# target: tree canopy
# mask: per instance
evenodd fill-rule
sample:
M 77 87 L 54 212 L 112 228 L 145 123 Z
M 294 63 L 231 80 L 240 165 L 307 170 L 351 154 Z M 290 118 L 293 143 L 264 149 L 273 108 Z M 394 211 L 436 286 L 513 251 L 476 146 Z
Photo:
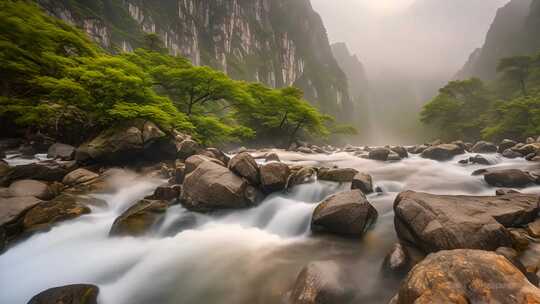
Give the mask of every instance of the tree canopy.
M 350 127 L 336 125 L 331 117 L 324 115 L 303 99 L 303 92 L 296 88 L 273 89 L 258 83 L 249 83 L 233 80 L 223 73 L 208 67 L 193 66 L 187 59 L 169 54 L 157 35 L 149 34 L 144 40 L 144 48 L 115 55 L 107 53 L 87 38 L 85 34 L 73 27 L 53 17 L 47 15 L 35 4 L 29 1 L 3 1 L 0 5 L 0 118 L 23 129 L 29 128 L 74 142 L 84 141 L 91 135 L 124 120 L 143 118 L 155 122 L 166 131 L 174 129 L 188 132 L 207 145 L 242 140 L 273 140 L 285 145 L 299 138 L 324 137 L 333 132 L 349 133 L 355 131 Z

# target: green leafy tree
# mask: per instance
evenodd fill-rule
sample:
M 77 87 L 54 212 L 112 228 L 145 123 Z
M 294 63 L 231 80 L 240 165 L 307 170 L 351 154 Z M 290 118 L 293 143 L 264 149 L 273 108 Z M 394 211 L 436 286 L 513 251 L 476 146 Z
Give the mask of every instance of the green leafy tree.
M 527 95 L 527 81 L 529 77 L 531 65 L 533 61 L 532 57 L 526 56 L 517 56 L 515 57 L 503 58 L 499 63 L 497 67 L 497 73 L 503 73 L 504 77 L 517 82 L 519 84 L 521 91 L 523 95 Z

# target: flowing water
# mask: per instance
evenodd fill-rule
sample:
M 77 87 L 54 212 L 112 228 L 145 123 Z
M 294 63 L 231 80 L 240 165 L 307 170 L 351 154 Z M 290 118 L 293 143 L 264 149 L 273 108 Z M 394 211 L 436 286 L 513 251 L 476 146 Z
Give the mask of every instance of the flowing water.
M 374 227 L 361 239 L 349 239 L 311 234 L 309 228 L 311 214 L 317 203 L 329 195 L 350 188 L 350 184 L 340 184 L 320 181 L 295 187 L 290 193 L 274 194 L 268 197 L 256 208 L 205 215 L 190 212 L 178 205 L 169 208 L 164 219 L 149 236 L 140 238 L 126 237 L 108 237 L 114 219 L 138 200 L 149 194 L 164 181 L 125 171 L 112 177 L 111 182 L 115 189 L 113 193 L 92 195 L 107 202 L 107 207 L 94 207 L 91 214 L 57 225 L 48 232 L 37 234 L 11 248 L 0 257 L 0 303 L 12 304 L 25 303 L 35 294 L 50 287 L 76 283 L 93 283 L 100 287 L 99 304 L 133 304 L 178 303 L 188 304 L 219 303 L 227 304 L 282 303 L 301 268 L 311 261 L 333 260 L 338 262 L 356 291 L 355 303 L 386 303 L 395 294 L 400 279 L 381 275 L 380 267 L 385 256 L 397 239 L 394 231 L 392 206 L 395 195 L 406 189 L 443 194 L 493 195 L 494 189 L 487 186 L 481 177 L 470 174 L 483 166 L 476 165 L 466 166 L 457 164 L 458 160 L 470 156 L 464 155 L 447 162 L 435 162 L 414 156 L 396 163 L 384 163 L 358 158 L 344 152 L 331 155 L 302 155 L 282 152 L 279 157 L 286 162 L 310 165 L 333 165 L 358 169 L 371 174 L 383 193 L 369 195 L 368 199 L 379 212 L 379 217 Z M 499 167 L 526 168 L 531 164 L 522 159 L 510 160 L 493 155 L 486 155 Z M 540 187 L 532 187 L 523 191 L 540 193 Z

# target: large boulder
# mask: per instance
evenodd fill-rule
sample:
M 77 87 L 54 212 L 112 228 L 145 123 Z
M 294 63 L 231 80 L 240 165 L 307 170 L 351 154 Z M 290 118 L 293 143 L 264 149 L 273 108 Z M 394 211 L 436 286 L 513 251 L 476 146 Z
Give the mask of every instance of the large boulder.
M 517 142 L 513 140 L 507 139 L 503 139 L 499 144 L 498 148 L 498 152 L 502 154 L 505 150 L 510 149 L 516 145 L 517 145 Z
M 525 187 L 535 182 L 534 178 L 528 173 L 517 169 L 504 169 L 506 170 L 488 171 L 484 176 L 484 180 L 490 185 L 496 187 L 508 187 L 510 188 L 515 187 L 519 188 L 521 187 Z
M 82 145 L 76 150 L 75 159 L 80 162 L 100 162 L 116 164 L 120 164 L 132 162 L 144 158 L 152 159 L 159 158 L 170 158 L 172 155 L 164 155 L 162 149 L 163 143 L 169 140 L 164 132 L 162 132 L 153 122 L 138 120 L 119 125 L 106 130 L 90 141 Z
M 522 272 L 518 269 L 505 257 L 493 252 L 477 250 L 452 250 L 450 251 L 442 251 L 430 255 L 412 269 L 401 285 L 397 297 L 393 300 L 395 304 L 459 303 L 540 303 L 540 290 L 529 282 Z
M 247 152 L 243 152 L 236 155 L 229 161 L 229 169 L 238 175 L 248 180 L 249 183 L 253 185 L 258 185 L 260 182 L 260 174 L 258 165 L 253 157 Z
M 220 161 L 226 166 L 227 166 L 231 158 L 222 151 L 216 148 L 207 148 L 201 152 L 200 153 L 200 154 L 215 158 L 216 159 Z
M 498 149 L 498 147 L 494 144 L 490 142 L 483 141 L 479 141 L 472 147 L 471 152 L 476 153 L 496 153 Z
M 184 176 L 189 174 L 194 171 L 201 164 L 208 161 L 213 162 L 217 164 L 225 167 L 225 164 L 217 159 L 203 155 L 196 154 L 189 157 L 185 160 L 185 163 Z
M 321 168 L 318 173 L 318 178 L 319 180 L 323 180 L 343 183 L 348 182 L 352 182 L 353 179 L 356 174 L 358 174 L 358 171 L 354 169 L 350 168 L 339 168 L 335 169 Z
M 523 156 L 526 156 L 532 154 L 540 154 L 540 143 L 530 143 L 532 144 L 521 145 L 517 145 L 511 149 L 519 153 Z
M 150 200 L 144 199 L 129 208 L 117 218 L 115 220 L 112 226 L 109 234 L 112 236 L 141 236 L 145 234 L 162 218 L 168 207 L 168 202 L 161 200 Z
M 371 175 L 370 175 L 366 173 L 357 173 L 353 178 L 351 186 L 352 191 L 353 190 L 358 189 L 362 191 L 365 194 L 369 194 L 373 192 L 373 183 Z
M 369 227 L 376 221 L 378 214 L 376 210 L 367 200 L 364 194 L 359 190 L 352 190 L 332 195 L 319 204 L 314 211 L 311 222 L 311 229 L 315 232 L 328 232 L 348 236 L 362 236 Z
M 50 201 L 42 202 L 29 210 L 24 216 L 22 220 L 22 227 L 24 232 L 28 233 L 36 231 L 48 230 L 54 223 L 76 218 L 80 216 L 91 212 L 90 208 L 79 202 L 76 196 L 66 194 L 62 194 Z
M 79 168 L 69 173 L 63 178 L 62 183 L 68 186 L 73 186 L 91 181 L 96 179 L 100 176 L 99 175 L 89 170 L 83 168 Z
M 344 280 L 341 276 L 339 265 L 332 261 L 321 261 L 317 262 L 313 262 L 304 267 L 298 275 L 289 297 L 289 303 L 294 304 L 330 304 L 343 303 L 350 299 L 351 294 L 343 283 Z
M 407 191 L 399 194 L 394 203 L 394 222 L 396 231 L 400 239 L 416 246 L 425 252 L 431 252 L 448 249 L 473 249 L 494 250 L 499 247 L 512 247 L 513 243 L 508 227 L 519 227 L 527 224 L 535 219 L 539 210 L 538 196 L 525 194 L 511 194 L 499 196 L 462 196 L 438 195 Z
M 382 161 L 386 161 L 387 160 L 389 155 L 391 152 L 389 149 L 380 147 L 382 148 L 376 148 L 370 151 L 369 150 L 368 158 L 374 160 Z
M 23 165 L 12 167 L 9 170 L 4 176 L 0 178 L 0 186 L 7 186 L 14 181 L 24 179 L 28 179 L 46 181 L 61 181 L 68 172 L 68 169 L 56 163 L 32 163 L 34 164 Z
M 97 304 L 97 300 L 99 289 L 97 286 L 88 284 L 76 284 L 72 285 L 69 285 L 47 289 L 31 298 L 27 304 Z
M 15 238 L 20 231 L 20 219 L 23 218 L 27 211 L 39 204 L 42 201 L 34 197 L 13 197 L 11 198 L 0 198 L 0 253 L 5 248 L 9 241 Z
M 182 205 L 188 209 L 199 211 L 210 211 L 216 209 L 229 209 L 250 207 L 255 205 L 263 198 L 258 190 L 252 186 L 244 179 L 238 176 L 226 168 L 210 161 L 206 161 L 199 165 L 193 172 L 186 176 L 183 186 L 183 190 L 181 200 Z
M 49 147 L 47 155 L 49 158 L 65 160 L 72 160 L 74 157 L 76 148 L 70 145 L 59 143 L 55 143 Z
M 261 189 L 266 193 L 270 193 L 284 190 L 287 185 L 287 181 L 291 173 L 289 166 L 280 162 L 271 162 L 261 166 L 260 171 Z
M 40 181 L 32 180 L 21 180 L 13 182 L 10 186 L 9 189 L 11 196 L 16 197 L 33 196 L 43 200 L 48 200 L 54 198 L 54 193 L 49 186 L 45 183 Z
M 457 145 L 453 144 L 440 144 L 442 145 L 432 146 L 428 148 L 421 153 L 421 157 L 435 160 L 440 161 L 444 161 L 449 160 L 456 156 L 464 153 L 465 152 L 463 148 Z

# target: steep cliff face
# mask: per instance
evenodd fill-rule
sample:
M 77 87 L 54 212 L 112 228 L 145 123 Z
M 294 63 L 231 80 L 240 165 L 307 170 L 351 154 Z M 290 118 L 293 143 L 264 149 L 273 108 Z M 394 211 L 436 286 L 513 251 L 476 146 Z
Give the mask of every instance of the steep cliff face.
M 223 70 L 233 78 L 251 81 L 259 81 L 274 87 L 294 85 L 303 89 L 307 99 L 326 112 L 345 118 L 351 106 L 349 98 L 346 77 L 337 64 L 332 54 L 325 29 L 319 15 L 313 11 L 309 0 L 217 0 L 213 1 L 185 0 L 37 0 L 50 13 L 82 28 L 104 47 L 113 51 L 128 51 L 139 46 L 145 33 L 158 33 L 172 54 L 185 56 L 197 65 L 207 65 Z
M 347 77 L 349 89 L 349 95 L 353 101 L 360 102 L 366 99 L 369 91 L 369 85 L 368 80 L 364 66 L 357 56 L 351 53 L 345 43 L 335 43 L 331 45 L 333 54 L 339 66 L 343 71 Z
M 469 78 L 474 76 L 486 80 L 491 80 L 497 77 L 496 67 L 499 60 L 505 57 L 530 54 L 539 51 L 540 43 L 539 32 L 540 4 L 540 0 L 512 0 L 506 5 L 499 9 L 487 35 L 483 47 L 474 51 L 465 65 L 458 73 L 456 78 L 461 79 Z

